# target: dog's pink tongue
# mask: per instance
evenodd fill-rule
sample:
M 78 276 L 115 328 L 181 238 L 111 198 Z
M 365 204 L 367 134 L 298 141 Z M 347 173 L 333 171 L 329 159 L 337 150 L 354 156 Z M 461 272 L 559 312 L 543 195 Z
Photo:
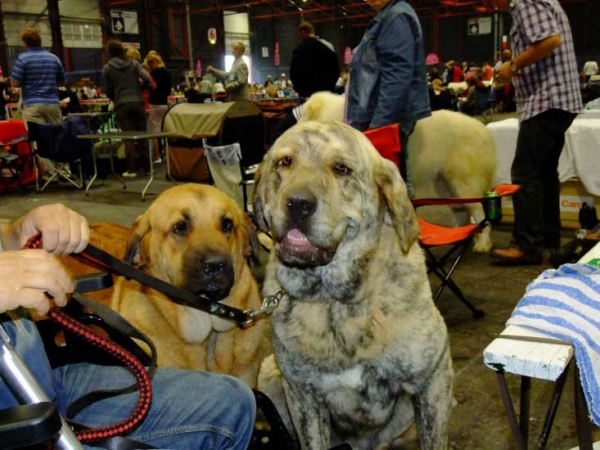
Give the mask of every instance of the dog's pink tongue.
M 301 232 L 297 229 L 293 229 L 288 231 L 282 242 L 285 247 L 292 249 L 296 251 L 307 251 L 313 249 L 314 247 L 308 240 L 306 236 Z

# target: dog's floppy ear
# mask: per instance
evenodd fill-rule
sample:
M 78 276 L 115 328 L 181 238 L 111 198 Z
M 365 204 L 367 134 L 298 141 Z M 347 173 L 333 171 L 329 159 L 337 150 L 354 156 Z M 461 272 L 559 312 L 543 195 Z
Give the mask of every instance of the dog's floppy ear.
M 149 222 L 146 215 L 139 215 L 135 221 L 132 227 L 125 253 L 124 262 L 138 266 L 143 266 L 147 261 L 142 261 L 141 250 L 141 244 L 143 236 L 149 231 L 150 227 Z
M 271 196 L 277 190 L 277 176 L 272 166 L 268 153 L 255 174 L 255 187 L 253 201 L 253 209 L 259 229 L 264 232 L 268 232 L 270 228 L 268 205 Z
M 248 258 L 256 254 L 260 245 L 256 231 L 255 227 L 250 217 L 247 213 L 242 213 L 242 222 L 241 224 L 244 243 L 244 257 Z
M 414 208 L 411 203 L 408 194 L 406 186 L 400 175 L 398 168 L 392 162 L 381 158 L 382 163 L 376 174 L 376 182 L 385 200 L 392 226 L 394 227 L 399 238 L 403 252 L 407 253 L 412 245 L 418 238 L 420 233 L 420 229 Z
M 262 286 L 265 276 L 266 268 L 269 258 L 269 251 L 260 241 L 254 225 L 249 215 L 245 214 L 245 223 L 244 223 L 249 240 L 249 246 L 248 253 L 245 254 L 248 264 L 253 275 L 259 286 Z

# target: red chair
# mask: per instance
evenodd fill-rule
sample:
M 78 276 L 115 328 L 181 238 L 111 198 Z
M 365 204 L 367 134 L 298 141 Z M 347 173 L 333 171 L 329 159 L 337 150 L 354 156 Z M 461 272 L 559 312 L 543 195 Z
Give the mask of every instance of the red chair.
M 22 121 L 18 119 L 12 119 L 5 121 L 0 121 L 0 192 L 32 184 L 36 181 L 34 160 L 29 141 L 27 131 Z
M 453 206 L 471 203 L 482 203 L 485 213 L 485 218 L 479 223 L 453 227 L 444 226 L 430 222 L 420 217 L 418 219 L 421 229 L 419 242 L 425 253 L 428 273 L 433 273 L 440 280 L 440 284 L 436 290 L 433 298 L 436 302 L 444 289 L 447 285 L 465 306 L 470 309 L 476 319 L 484 316 L 484 311 L 474 306 L 456 283 L 451 278 L 458 266 L 466 250 L 471 246 L 476 235 L 482 232 L 484 228 L 493 223 L 498 223 L 502 219 L 501 197 L 511 195 L 518 190 L 520 186 L 504 184 L 496 186 L 493 191 L 497 196 L 470 198 L 433 198 L 411 199 L 412 203 L 415 208 L 423 206 Z M 364 132 L 383 158 L 389 159 L 397 165 L 399 160 L 398 155 L 401 149 L 397 124 Z M 448 247 L 441 256 L 437 256 L 432 250 L 437 247 Z

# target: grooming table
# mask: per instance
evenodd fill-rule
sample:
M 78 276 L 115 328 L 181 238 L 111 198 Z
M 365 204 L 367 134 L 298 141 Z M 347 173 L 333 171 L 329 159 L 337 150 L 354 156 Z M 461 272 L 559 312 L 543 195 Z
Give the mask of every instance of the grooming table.
M 485 365 L 496 372 L 502 400 L 512 433 L 518 449 L 523 450 L 528 448 L 528 433 L 531 381 L 532 378 L 553 381 L 555 385 L 554 393 L 546 414 L 543 429 L 536 448 L 543 449 L 546 445 L 556 413 L 567 375 L 574 353 L 573 347 L 567 342 L 556 340 L 542 333 L 524 327 L 509 325 L 500 334 L 483 352 L 483 358 Z M 583 450 L 592 450 L 591 426 L 585 398 L 581 386 L 578 369 L 574 363 L 575 402 L 575 409 L 579 448 Z M 520 410 L 518 419 L 505 378 L 505 372 L 521 376 L 520 399 Z M 600 242 L 580 259 L 579 263 L 586 263 L 600 257 Z

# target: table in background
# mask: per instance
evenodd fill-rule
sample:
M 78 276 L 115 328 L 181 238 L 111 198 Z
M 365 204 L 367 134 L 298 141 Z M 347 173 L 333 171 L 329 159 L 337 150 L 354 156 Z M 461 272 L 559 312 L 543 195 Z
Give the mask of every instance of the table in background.
M 585 119 L 600 119 L 600 109 L 584 109 L 580 115 L 579 114 L 578 118 Z
M 83 99 L 79 100 L 80 105 L 85 108 L 89 112 L 98 111 L 102 111 L 103 107 L 107 108 L 111 102 L 111 100 L 107 98 L 97 98 L 95 99 Z
M 283 98 L 269 98 L 267 99 L 262 99 L 254 100 L 254 103 L 260 108 L 267 123 L 267 136 L 269 136 L 269 141 L 273 134 L 278 122 L 291 110 L 300 104 L 299 99 Z
M 95 124 L 95 119 L 99 119 L 106 118 L 109 125 L 109 130 L 115 127 L 113 112 L 105 111 L 91 111 L 93 112 L 70 113 L 66 116 L 67 118 L 76 117 L 80 117 L 86 120 L 88 127 L 92 133 L 97 132 L 100 126 L 96 127 Z
M 579 178 L 588 192 L 593 195 L 600 196 L 600 121 L 584 118 L 580 115 L 576 118 L 566 134 L 565 145 L 560 157 L 558 170 L 560 182 L 564 182 L 575 177 Z M 510 171 L 515 152 L 519 127 L 517 119 L 507 119 L 502 121 L 487 124 L 487 128 L 492 134 L 495 140 L 498 159 L 498 167 L 494 184 L 511 183 Z
M 78 139 L 97 140 L 102 139 L 128 141 L 146 140 L 166 138 L 175 136 L 175 132 L 158 132 L 136 131 L 118 131 L 114 132 L 109 132 L 84 135 L 78 135 Z M 148 154 L 150 169 L 150 177 L 143 190 L 141 196 L 142 200 L 145 200 L 145 194 L 148 188 L 154 179 L 154 170 L 153 151 L 151 146 L 148 146 Z M 169 146 L 168 139 L 165 140 L 166 175 L 169 180 L 173 180 L 170 173 L 169 156 Z M 97 176 L 97 171 L 96 169 L 94 175 L 86 187 L 86 196 L 88 193 L 89 189 Z M 114 166 L 112 166 L 112 152 L 111 154 L 111 167 L 114 174 Z M 94 152 L 94 168 L 95 166 L 95 150 Z M 123 179 L 122 180 L 125 188 L 125 183 Z

